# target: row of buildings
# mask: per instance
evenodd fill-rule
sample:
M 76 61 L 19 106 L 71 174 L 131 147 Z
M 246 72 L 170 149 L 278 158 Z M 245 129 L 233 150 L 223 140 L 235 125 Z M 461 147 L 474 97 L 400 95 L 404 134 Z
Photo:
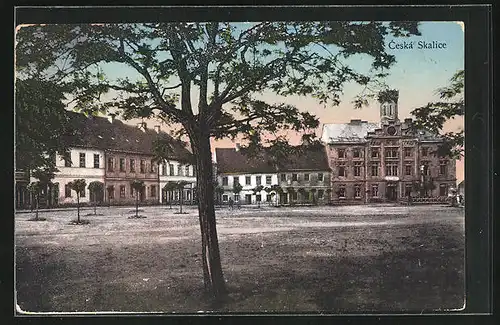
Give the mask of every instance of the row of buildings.
M 196 176 L 192 163 L 192 154 L 180 143 L 174 140 L 166 133 L 161 131 L 159 125 L 149 130 L 144 122 L 135 126 L 126 124 L 112 116 L 107 118 L 90 116 L 69 112 L 71 119 L 72 125 L 81 135 L 81 139 L 74 139 L 74 145 L 70 149 L 70 159 L 65 160 L 62 156 L 56 156 L 56 166 L 58 170 L 48 189 L 44 189 L 41 196 L 49 200 L 46 204 L 52 206 L 74 204 L 77 198 L 75 191 L 71 190 L 68 184 L 75 179 L 85 179 L 87 184 L 94 181 L 102 182 L 103 192 L 97 194 L 96 198 L 92 198 L 88 188 L 80 194 L 80 202 L 87 202 L 95 200 L 113 205 L 130 204 L 134 203 L 137 195 L 143 204 L 151 204 L 164 203 L 168 201 L 178 201 L 181 194 L 186 201 L 193 201 L 195 197 Z M 16 208 L 28 207 L 32 201 L 26 190 L 27 183 L 36 179 L 28 179 L 25 174 L 17 172 L 16 177 Z M 153 151 L 154 141 L 167 139 L 172 146 L 171 155 L 166 163 L 158 163 L 154 160 Z M 168 191 L 162 190 L 169 181 L 174 182 L 185 181 L 187 184 L 183 191 Z M 142 192 L 136 194 L 130 185 L 133 180 L 142 180 L 145 186 Z
M 389 91 L 380 97 L 380 121 L 375 123 L 359 120 L 352 120 L 348 123 L 334 124 L 324 124 L 321 137 L 323 147 L 310 149 L 301 155 L 291 156 L 281 169 L 268 164 L 263 157 L 250 158 L 242 154 L 238 147 L 229 149 L 216 149 L 219 184 L 223 184 L 225 190 L 224 201 L 232 197 L 236 200 L 243 199 L 246 203 L 271 200 L 268 192 L 254 193 L 253 189 L 258 185 L 269 186 L 278 186 L 285 192 L 278 195 L 281 202 L 329 202 L 354 204 L 377 202 L 395 202 L 408 197 L 426 197 L 446 199 L 450 191 L 456 187 L 456 161 L 447 157 L 441 157 L 438 153 L 438 148 L 442 141 L 441 136 L 413 128 L 411 119 L 398 120 L 398 91 Z M 239 194 L 231 193 L 234 182 L 240 183 L 243 188 Z
M 318 203 L 363 203 L 397 201 L 410 195 L 446 198 L 456 183 L 455 160 L 439 156 L 437 149 L 442 140 L 439 136 L 412 128 L 411 119 L 398 120 L 398 93 L 393 91 L 380 102 L 380 121 L 376 123 L 353 119 L 348 123 L 323 125 L 321 140 L 323 145 L 307 148 L 305 152 L 292 154 L 279 164 L 272 164 L 265 151 L 256 157 L 245 155 L 237 145 L 233 148 L 215 148 L 216 181 L 224 190 L 219 199 L 226 202 L 231 199 L 241 203 L 278 202 L 283 204 L 313 202 Z M 185 202 L 193 202 L 196 197 L 196 177 L 192 162 L 192 153 L 157 127 L 153 130 L 147 128 L 145 122 L 133 127 L 111 117 L 86 117 L 81 114 L 73 114 L 74 124 L 82 132 L 82 139 L 71 150 L 71 161 L 66 161 L 61 157 L 57 157 L 56 165 L 59 170 L 54 179 L 50 195 L 54 205 L 73 204 L 76 200 L 76 193 L 69 188 L 68 183 L 74 179 L 83 178 L 89 183 L 93 181 L 102 182 L 104 190 L 100 199 L 107 204 L 129 204 L 135 202 L 135 194 L 130 185 L 131 181 L 137 179 L 144 181 L 146 190 L 138 194 L 141 202 L 154 204 L 176 201 L 182 196 Z M 157 163 L 153 158 L 153 142 L 158 139 L 168 139 L 175 144 L 167 163 Z M 27 183 L 20 174 L 16 186 L 16 200 L 18 209 L 28 203 L 26 188 Z M 164 186 L 170 181 L 187 181 L 184 191 L 164 191 Z M 81 196 L 81 201 L 87 202 L 91 199 L 87 189 Z M 236 182 L 242 186 L 240 191 L 233 190 Z M 256 191 L 257 186 L 261 186 L 261 191 Z

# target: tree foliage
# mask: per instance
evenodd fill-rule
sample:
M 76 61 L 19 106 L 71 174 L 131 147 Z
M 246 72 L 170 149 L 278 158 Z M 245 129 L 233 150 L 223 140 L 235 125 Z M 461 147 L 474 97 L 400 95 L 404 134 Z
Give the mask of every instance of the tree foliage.
M 451 119 L 464 116 L 465 111 L 464 92 L 464 70 L 458 70 L 450 80 L 450 85 L 441 88 L 437 90 L 440 101 L 435 102 L 431 102 L 424 106 L 414 109 L 411 114 L 415 116 L 414 128 L 420 129 L 425 129 L 437 134 L 442 134 L 444 124 Z M 438 154 L 441 156 L 448 156 L 454 158 L 460 158 L 464 153 L 464 130 L 456 132 L 447 132 L 443 134 L 443 143 L 438 148 Z

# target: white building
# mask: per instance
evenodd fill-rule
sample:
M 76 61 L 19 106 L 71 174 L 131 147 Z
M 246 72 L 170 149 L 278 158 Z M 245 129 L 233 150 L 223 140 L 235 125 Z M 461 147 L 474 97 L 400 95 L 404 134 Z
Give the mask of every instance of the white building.
M 80 194 L 80 202 L 90 202 L 90 195 L 88 185 L 89 184 L 94 181 L 98 181 L 104 183 L 105 177 L 104 154 L 103 150 L 83 148 L 71 148 L 70 153 L 71 157 L 71 161 L 65 161 L 62 156 L 58 155 L 56 159 L 56 166 L 59 171 L 54 178 L 53 182 L 59 186 L 59 192 L 58 203 L 61 204 L 77 203 L 77 193 L 69 188 L 68 183 L 76 179 L 85 179 L 87 185 L 85 191 Z
M 178 202 L 180 198 L 180 191 L 176 190 L 167 192 L 164 189 L 168 182 L 176 182 L 184 181 L 188 183 L 184 188 L 183 195 L 183 201 L 190 204 L 195 198 L 196 179 L 194 166 L 188 163 L 184 163 L 177 160 L 170 160 L 167 162 L 159 164 L 159 183 L 162 194 L 160 197 L 160 203 L 173 202 Z

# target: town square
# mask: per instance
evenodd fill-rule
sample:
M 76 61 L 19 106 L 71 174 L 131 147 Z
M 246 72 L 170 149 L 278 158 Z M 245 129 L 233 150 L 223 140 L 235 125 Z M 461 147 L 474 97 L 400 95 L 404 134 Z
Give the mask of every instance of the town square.
M 465 213 L 467 202 L 465 171 L 464 23 L 454 21 L 229 21 L 171 21 L 134 23 L 18 24 L 16 30 L 14 227 L 15 237 L 15 304 L 18 315 L 57 313 L 152 313 L 175 314 L 222 313 L 425 313 L 463 310 L 465 302 Z M 399 47 L 393 44 L 426 44 Z

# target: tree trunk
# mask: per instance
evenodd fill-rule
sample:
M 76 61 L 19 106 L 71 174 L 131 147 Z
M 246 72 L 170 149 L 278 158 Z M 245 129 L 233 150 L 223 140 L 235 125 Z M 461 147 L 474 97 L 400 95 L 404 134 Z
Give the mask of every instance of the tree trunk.
M 80 223 L 80 218 L 79 203 L 79 194 L 77 194 L 77 222 Z
M 183 191 L 181 190 L 179 190 L 179 196 L 180 210 L 180 214 L 182 214 L 182 210 L 183 196 Z
M 138 205 L 139 191 L 136 191 L 136 216 L 135 214 L 136 218 L 138 218 Z
M 95 196 L 93 196 L 94 202 L 94 214 L 96 217 L 96 210 L 97 200 L 97 196 L 96 198 L 97 193 L 92 194 Z
M 35 220 L 37 220 L 38 222 L 39 216 L 39 199 L 37 194 L 36 199 L 36 211 Z
M 205 288 L 207 293 L 217 300 L 223 298 L 227 293 L 222 270 L 218 240 L 216 226 L 215 209 L 213 197 L 213 172 L 210 137 L 206 129 L 202 127 L 194 132 L 189 132 L 190 137 L 196 162 L 198 205 L 199 218 L 202 240 L 202 257 Z

